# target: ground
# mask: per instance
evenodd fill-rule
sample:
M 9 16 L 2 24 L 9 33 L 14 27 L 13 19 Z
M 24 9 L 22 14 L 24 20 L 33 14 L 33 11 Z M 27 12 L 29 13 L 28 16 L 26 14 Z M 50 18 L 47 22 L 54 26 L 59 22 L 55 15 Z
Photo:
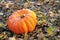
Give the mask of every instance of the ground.
M 0 0 L 0 40 L 23 40 L 24 38 L 24 34 L 19 35 L 15 34 L 8 29 L 7 21 L 9 16 L 14 12 L 14 11 L 24 9 L 22 8 L 27 8 L 35 12 L 37 16 L 37 23 L 36 27 L 34 31 L 30 33 L 26 33 L 28 34 L 28 36 L 27 40 L 60 40 L 60 0 L 29 0 L 31 1 L 27 0 L 14 0 L 16 1 L 12 0 Z

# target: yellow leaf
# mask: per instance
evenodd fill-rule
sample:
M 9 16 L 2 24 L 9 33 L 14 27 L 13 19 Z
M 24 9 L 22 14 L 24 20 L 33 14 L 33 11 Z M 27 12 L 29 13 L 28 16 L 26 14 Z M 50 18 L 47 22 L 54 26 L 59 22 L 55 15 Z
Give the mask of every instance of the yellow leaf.
M 54 33 L 52 29 L 49 27 L 47 30 L 48 34 L 51 35 Z

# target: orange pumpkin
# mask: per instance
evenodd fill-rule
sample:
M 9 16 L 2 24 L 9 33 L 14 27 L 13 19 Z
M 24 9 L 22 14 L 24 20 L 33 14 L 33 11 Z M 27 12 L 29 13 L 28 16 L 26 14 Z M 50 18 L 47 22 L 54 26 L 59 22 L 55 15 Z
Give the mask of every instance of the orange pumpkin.
M 19 34 L 31 32 L 35 29 L 36 24 L 37 20 L 36 21 L 36 16 L 35 12 L 32 11 L 28 9 L 21 9 L 23 10 L 19 10 L 13 13 L 12 14 L 12 15 L 8 17 L 8 28 L 13 32 L 17 34 Z

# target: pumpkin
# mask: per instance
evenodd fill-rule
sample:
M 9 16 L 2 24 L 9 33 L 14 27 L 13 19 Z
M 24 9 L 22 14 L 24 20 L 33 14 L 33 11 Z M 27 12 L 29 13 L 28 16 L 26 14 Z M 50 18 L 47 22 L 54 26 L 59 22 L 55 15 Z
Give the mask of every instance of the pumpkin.
M 8 19 L 8 28 L 13 32 L 17 34 L 19 34 L 31 32 L 35 29 L 36 24 L 37 20 L 36 21 L 36 16 L 35 12 L 32 11 L 28 9 L 23 9 L 19 10 L 15 11 L 17 12 L 11 13 L 13 14 L 9 16 Z

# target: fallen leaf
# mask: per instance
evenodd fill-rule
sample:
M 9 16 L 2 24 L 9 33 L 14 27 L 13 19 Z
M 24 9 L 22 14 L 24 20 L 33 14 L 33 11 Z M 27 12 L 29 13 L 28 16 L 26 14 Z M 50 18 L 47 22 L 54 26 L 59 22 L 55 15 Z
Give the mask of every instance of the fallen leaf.
M 0 0 L 1 3 L 2 0 Z
M 0 11 L 0 16 L 3 15 L 2 11 L 1 13 Z
M 48 39 L 44 37 L 43 40 L 48 40 Z
M 47 28 L 47 31 L 49 35 L 51 35 L 55 32 L 53 32 L 54 28 L 53 26 L 49 26 L 51 27 Z
M 60 14 L 60 10 L 58 10 L 59 15 Z
M 3 25 L 3 23 L 0 23 L 0 27 L 4 26 Z
M 8 40 L 16 40 L 16 38 L 14 37 L 9 37 Z

